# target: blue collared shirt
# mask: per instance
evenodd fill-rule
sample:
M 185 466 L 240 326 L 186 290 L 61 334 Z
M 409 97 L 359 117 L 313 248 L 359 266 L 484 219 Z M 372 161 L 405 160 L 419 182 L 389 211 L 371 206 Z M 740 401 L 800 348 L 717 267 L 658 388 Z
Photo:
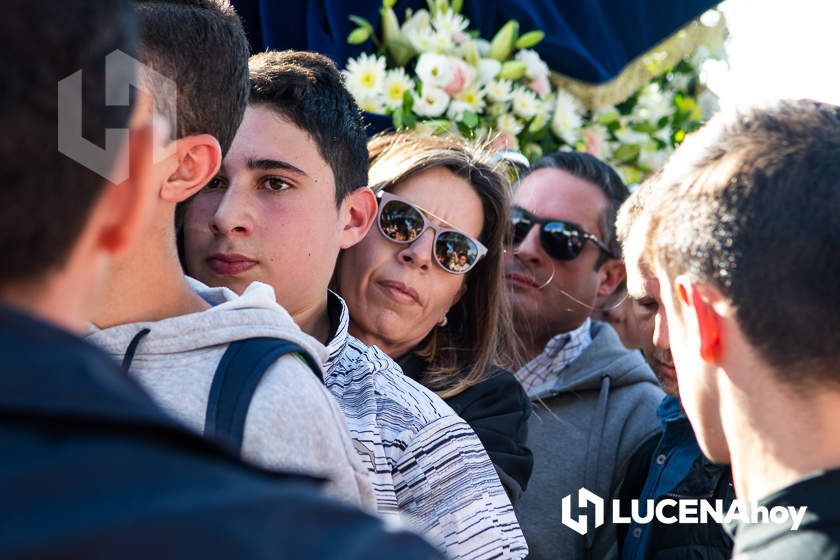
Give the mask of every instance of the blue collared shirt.
M 647 511 L 647 500 L 656 499 L 673 490 L 687 475 L 693 464 L 700 456 L 701 452 L 692 428 L 682 409 L 679 398 L 666 396 L 657 409 L 657 416 L 662 423 L 663 433 L 652 458 L 645 483 L 640 497 L 639 512 L 643 516 Z M 641 560 L 645 558 L 650 534 L 650 523 L 640 524 L 632 522 L 621 555 L 622 560 Z

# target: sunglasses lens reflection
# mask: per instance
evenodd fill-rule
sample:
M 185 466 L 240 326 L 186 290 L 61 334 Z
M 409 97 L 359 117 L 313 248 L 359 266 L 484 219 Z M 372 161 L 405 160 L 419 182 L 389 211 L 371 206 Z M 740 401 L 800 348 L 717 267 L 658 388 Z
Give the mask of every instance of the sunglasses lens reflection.
M 541 239 L 548 253 L 555 258 L 562 260 L 572 260 L 580 254 L 585 240 L 578 231 L 570 228 L 561 222 L 549 222 L 543 225 Z
M 512 217 L 512 243 L 517 245 L 523 241 L 528 234 L 533 224 L 524 217 L 521 213 L 517 212 Z
M 419 211 L 409 205 L 399 201 L 390 201 L 380 210 L 380 227 L 384 234 L 394 241 L 403 242 L 410 242 L 417 238 L 422 232 L 424 224 L 423 218 Z
M 435 249 L 436 257 L 446 270 L 455 273 L 462 273 L 466 272 L 474 266 L 477 260 L 478 254 L 478 249 L 472 240 L 461 234 L 453 231 L 447 231 L 440 234 L 438 237 Z

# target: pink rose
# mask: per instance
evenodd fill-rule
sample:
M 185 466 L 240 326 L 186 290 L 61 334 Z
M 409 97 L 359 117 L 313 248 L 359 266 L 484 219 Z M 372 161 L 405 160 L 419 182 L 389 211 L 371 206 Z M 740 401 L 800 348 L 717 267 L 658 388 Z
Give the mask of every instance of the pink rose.
M 472 73 L 471 69 L 467 63 L 459 59 L 449 58 L 452 71 L 452 77 L 449 83 L 444 87 L 444 91 L 451 96 L 457 95 L 472 79 Z
M 538 94 L 544 97 L 550 93 L 550 86 L 548 78 L 546 75 L 542 75 L 528 83 L 528 87 Z
M 602 153 L 601 144 L 597 135 L 592 129 L 585 129 L 581 135 L 586 147 L 586 152 L 598 158 L 602 158 Z
M 507 132 L 500 131 L 494 138 L 490 140 L 488 148 L 490 152 L 493 152 L 509 150 L 517 151 L 519 148 L 519 144 L 516 137 Z

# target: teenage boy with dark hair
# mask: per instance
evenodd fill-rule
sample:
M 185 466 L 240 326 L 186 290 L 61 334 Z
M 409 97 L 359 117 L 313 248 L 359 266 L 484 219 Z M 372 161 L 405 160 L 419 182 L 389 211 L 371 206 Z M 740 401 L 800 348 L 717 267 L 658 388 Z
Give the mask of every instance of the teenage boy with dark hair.
M 239 292 L 255 279 L 273 284 L 280 304 L 287 308 L 303 330 L 326 342 L 329 354 L 324 363 L 326 384 L 339 401 L 358 450 L 373 479 L 378 509 L 382 514 L 401 513 L 453 558 L 522 557 L 527 550 L 509 501 L 487 455 L 473 431 L 439 397 L 402 374 L 398 366 L 376 347 L 368 347 L 348 334 L 348 314 L 344 301 L 328 289 L 339 251 L 362 240 L 376 216 L 376 199 L 367 184 L 368 154 L 361 115 L 332 61 L 313 53 L 287 51 L 262 53 L 250 58 L 251 99 L 242 124 L 218 177 L 190 202 L 185 216 L 185 243 L 188 271 L 209 285 L 225 285 Z
M 737 497 L 771 511 L 785 505 L 787 516 L 757 523 L 739 523 L 734 532 L 734 557 L 741 559 L 840 558 L 840 386 L 838 375 L 840 356 L 840 258 L 840 107 L 803 99 L 719 114 L 680 147 L 657 179 L 657 196 L 651 202 L 646 254 L 659 282 L 682 401 L 704 454 L 717 463 L 731 462 Z
M 278 554 L 296 558 L 437 558 L 435 551 L 415 536 L 386 532 L 378 520 L 320 497 L 315 485 L 298 477 L 260 471 L 184 428 L 160 411 L 148 396 L 106 356 L 78 338 L 102 290 L 112 260 L 136 242 L 148 220 L 157 186 L 149 103 L 137 102 L 130 122 L 131 106 L 106 106 L 106 89 L 113 93 L 127 84 L 105 74 L 105 56 L 117 50 L 134 54 L 135 21 L 128 3 L 117 0 L 65 0 L 46 9 L 31 0 L 8 0 L 0 26 L 0 50 L 4 58 L 4 94 L 0 99 L 0 117 L 10 129 L 27 133 L 0 137 L 0 215 L 4 225 L 0 238 L 0 390 L 0 497 L 4 509 L 0 532 L 0 558 L 276 558 Z M 57 128 L 62 110 L 84 115 L 82 126 L 85 138 L 102 139 L 105 129 L 129 129 L 128 142 L 109 146 L 106 169 L 128 169 L 128 179 L 119 184 L 111 183 L 59 152 Z M 56 83 L 80 71 L 84 85 L 79 99 L 56 96 Z M 132 80 L 134 68 L 123 68 L 125 80 Z M 165 133 L 153 144 L 163 144 Z
M 174 138 L 169 145 L 169 156 L 157 166 L 158 185 L 153 224 L 135 251 L 116 261 L 103 305 L 95 317 L 87 338 L 117 358 L 166 410 L 197 431 L 211 434 L 215 426 L 218 383 L 213 383 L 217 367 L 228 362 L 230 343 L 264 337 L 292 341 L 318 360 L 326 353 L 322 345 L 299 330 L 287 313 L 276 304 L 271 287 L 255 283 L 238 297 L 229 290 L 208 288 L 184 277 L 176 252 L 175 206 L 201 189 L 215 175 L 241 121 L 248 98 L 247 44 L 239 17 L 225 0 L 205 0 L 189 2 L 136 2 L 140 28 L 141 83 L 150 90 L 156 105 L 172 124 Z M 340 409 L 316 375 L 297 357 L 287 354 L 267 369 L 245 414 L 241 445 L 242 455 L 262 466 L 328 477 L 328 491 L 354 505 L 374 506 L 368 477 L 353 448 Z M 233 360 L 244 360 L 241 351 Z

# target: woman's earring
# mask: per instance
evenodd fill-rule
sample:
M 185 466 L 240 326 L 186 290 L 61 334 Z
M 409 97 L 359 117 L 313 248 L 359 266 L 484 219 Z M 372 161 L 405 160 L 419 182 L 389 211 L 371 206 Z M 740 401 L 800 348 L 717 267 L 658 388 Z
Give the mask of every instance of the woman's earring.
M 444 315 L 442 319 L 437 323 L 437 326 L 441 327 L 445 327 L 448 323 L 448 319 L 447 315 Z

